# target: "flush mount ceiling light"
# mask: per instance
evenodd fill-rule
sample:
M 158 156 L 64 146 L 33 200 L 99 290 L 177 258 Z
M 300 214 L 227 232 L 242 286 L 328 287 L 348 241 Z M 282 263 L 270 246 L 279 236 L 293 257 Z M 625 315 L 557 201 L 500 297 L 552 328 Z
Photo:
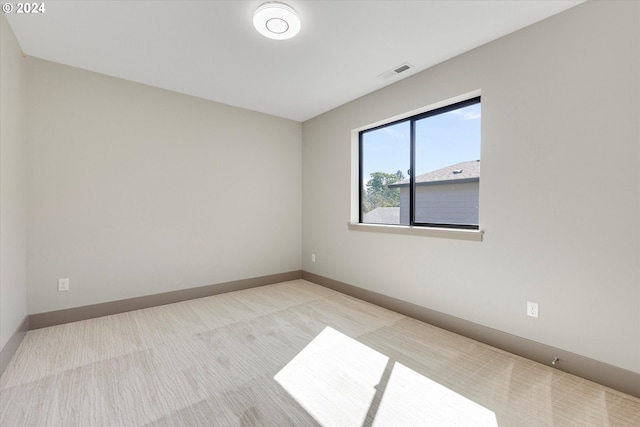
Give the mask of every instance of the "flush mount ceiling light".
M 256 30 L 266 37 L 278 40 L 284 40 L 294 37 L 300 31 L 301 25 L 299 18 L 295 10 L 289 6 L 285 4 L 277 2 L 270 2 L 262 5 L 255 11 L 253 21 Z

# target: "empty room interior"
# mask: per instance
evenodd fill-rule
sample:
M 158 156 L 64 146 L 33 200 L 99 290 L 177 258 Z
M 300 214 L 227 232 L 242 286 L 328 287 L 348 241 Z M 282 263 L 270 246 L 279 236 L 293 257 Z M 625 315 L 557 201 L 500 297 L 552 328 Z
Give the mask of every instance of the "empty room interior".
M 3 4 L 0 43 L 0 426 L 177 425 L 443 426 L 640 425 L 640 2 L 634 1 L 250 1 L 52 1 Z

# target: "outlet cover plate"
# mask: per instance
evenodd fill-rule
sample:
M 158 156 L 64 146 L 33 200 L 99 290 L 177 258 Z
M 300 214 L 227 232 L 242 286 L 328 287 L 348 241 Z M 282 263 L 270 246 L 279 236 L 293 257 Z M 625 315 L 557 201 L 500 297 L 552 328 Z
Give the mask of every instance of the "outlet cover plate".
M 68 291 L 69 289 L 69 278 L 63 278 L 58 280 L 58 291 L 61 292 Z
M 538 318 L 539 316 L 539 306 L 537 302 L 535 302 L 527 301 L 527 315 L 531 317 Z

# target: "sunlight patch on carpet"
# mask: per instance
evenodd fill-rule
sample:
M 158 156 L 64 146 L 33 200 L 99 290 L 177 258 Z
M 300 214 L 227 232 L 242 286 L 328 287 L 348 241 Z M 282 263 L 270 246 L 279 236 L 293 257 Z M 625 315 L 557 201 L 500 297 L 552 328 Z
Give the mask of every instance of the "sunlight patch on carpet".
M 398 362 L 393 362 L 385 355 L 330 327 L 326 327 L 273 378 L 322 426 L 362 427 L 363 425 L 384 426 L 410 425 L 498 427 L 496 415 L 490 410 Z M 386 380 L 381 381 L 387 368 Z
M 326 328 L 286 365 L 274 378 L 314 419 L 324 426 L 362 426 L 387 363 L 389 358 L 330 327 Z
M 498 426 L 495 413 L 438 383 L 401 364 L 396 361 L 372 426 L 413 425 L 446 426 L 461 426 L 494 427 Z

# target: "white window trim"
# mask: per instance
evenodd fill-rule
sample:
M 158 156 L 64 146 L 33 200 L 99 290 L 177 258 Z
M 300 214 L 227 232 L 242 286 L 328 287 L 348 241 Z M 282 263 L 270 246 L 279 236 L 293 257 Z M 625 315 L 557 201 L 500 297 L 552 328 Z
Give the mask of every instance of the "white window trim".
M 475 230 L 444 228 L 400 225 L 376 224 L 368 224 L 355 222 L 348 222 L 347 226 L 350 231 L 357 231 L 374 232 L 407 235 L 428 237 L 443 238 L 471 241 L 476 241 L 480 242 L 483 240 L 484 230 Z

